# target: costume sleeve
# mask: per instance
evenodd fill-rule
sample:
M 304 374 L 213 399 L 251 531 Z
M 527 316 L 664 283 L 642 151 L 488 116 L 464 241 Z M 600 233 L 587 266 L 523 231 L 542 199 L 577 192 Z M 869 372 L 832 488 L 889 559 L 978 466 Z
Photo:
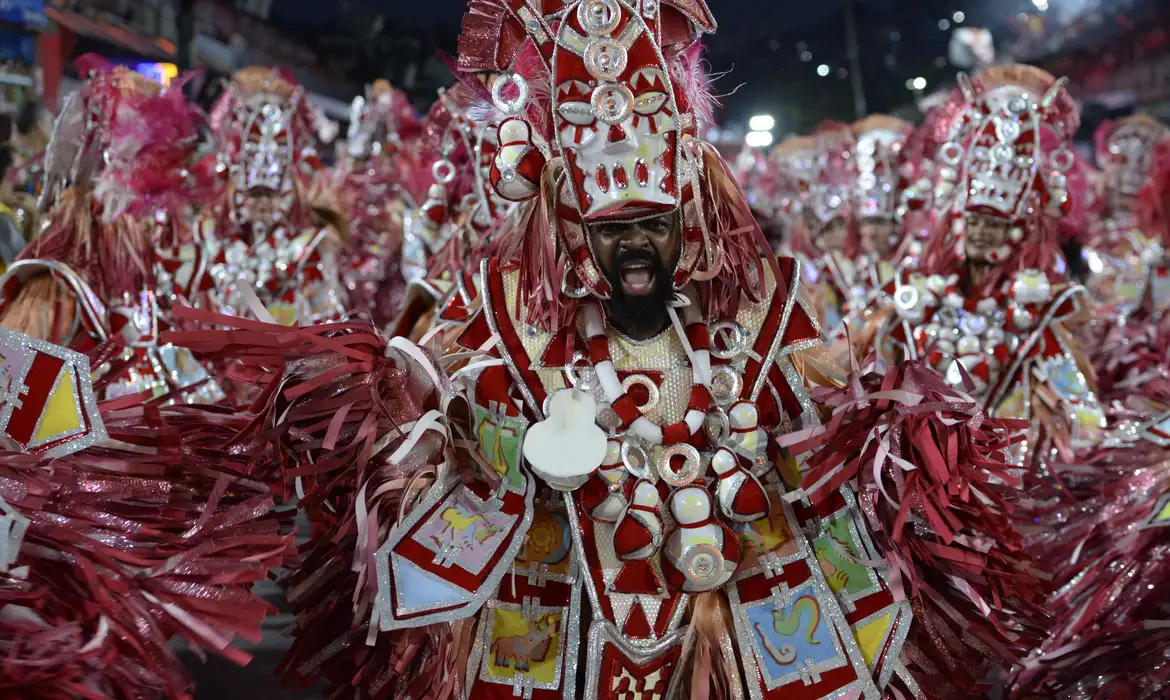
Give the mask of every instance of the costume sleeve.
M 259 411 L 249 450 L 264 457 L 251 465 L 254 476 L 279 484 L 310 514 L 314 531 L 301 566 L 292 577 L 289 598 L 297 617 L 294 643 L 283 667 L 288 680 L 308 684 L 320 681 L 370 697 L 393 687 L 412 697 L 446 697 L 465 664 L 474 614 L 503 576 L 516 552 L 479 572 L 463 557 L 484 557 L 483 548 L 502 542 L 521 542 L 530 517 L 533 483 L 526 478 L 514 485 L 497 477 L 495 488 L 475 476 L 477 462 L 468 449 L 468 413 L 430 355 L 402 338 L 388 340 L 367 323 L 330 324 L 302 330 L 180 309 L 179 314 L 237 330 L 171 334 L 166 340 L 237 359 L 267 386 L 255 406 Z M 453 541 L 469 523 L 489 520 L 500 529 L 487 540 Z
M 844 389 L 813 392 L 816 403 L 832 412 L 825 426 L 784 437 L 780 441 L 803 459 L 801 487 L 791 496 L 814 508 L 837 501 L 845 491 L 854 493 L 868 535 L 882 561 L 883 576 L 895 598 L 912 606 L 913 618 L 897 674 L 908 687 L 930 698 L 982 697 L 984 679 L 995 669 L 1003 671 L 1024 658 L 1041 636 L 1043 617 L 1038 607 L 1042 588 L 1026 557 L 1020 528 L 1024 524 L 1011 503 L 1020 497 L 1018 476 L 1009 463 L 1009 450 L 1024 423 L 987 418 L 975 401 L 951 388 L 934 372 L 914 362 L 905 362 L 882 372 L 855 368 Z

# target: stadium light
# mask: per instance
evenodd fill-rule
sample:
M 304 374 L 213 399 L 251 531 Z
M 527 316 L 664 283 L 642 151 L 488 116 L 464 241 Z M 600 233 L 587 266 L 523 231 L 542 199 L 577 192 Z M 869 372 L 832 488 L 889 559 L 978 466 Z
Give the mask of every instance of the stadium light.
M 773 136 L 771 132 L 767 131 L 751 131 L 746 136 L 745 141 L 748 146 L 754 148 L 764 148 L 772 144 L 773 140 Z
M 749 122 L 750 129 L 754 132 L 762 132 L 771 131 L 775 126 L 775 120 L 773 116 L 766 114 L 760 114 L 752 117 Z

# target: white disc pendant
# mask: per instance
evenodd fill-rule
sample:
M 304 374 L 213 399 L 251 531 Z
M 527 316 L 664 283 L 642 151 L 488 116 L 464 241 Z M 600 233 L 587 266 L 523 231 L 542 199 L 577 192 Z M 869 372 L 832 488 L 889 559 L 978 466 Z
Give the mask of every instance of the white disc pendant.
M 524 438 L 523 453 L 535 473 L 553 488 L 562 491 L 571 491 L 583 485 L 592 473 L 604 463 L 608 447 L 607 435 L 596 423 L 596 403 L 590 395 L 573 389 L 564 389 L 553 394 L 549 401 L 547 418 L 529 428 Z

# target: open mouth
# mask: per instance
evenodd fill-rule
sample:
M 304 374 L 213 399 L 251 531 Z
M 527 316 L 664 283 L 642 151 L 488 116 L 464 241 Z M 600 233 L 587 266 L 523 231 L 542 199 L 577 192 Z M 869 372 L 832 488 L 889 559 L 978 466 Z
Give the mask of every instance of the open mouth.
M 649 263 L 639 260 L 632 260 L 621 265 L 620 276 L 623 290 L 627 295 L 636 296 L 648 295 L 654 292 L 656 283 L 656 277 L 654 269 Z

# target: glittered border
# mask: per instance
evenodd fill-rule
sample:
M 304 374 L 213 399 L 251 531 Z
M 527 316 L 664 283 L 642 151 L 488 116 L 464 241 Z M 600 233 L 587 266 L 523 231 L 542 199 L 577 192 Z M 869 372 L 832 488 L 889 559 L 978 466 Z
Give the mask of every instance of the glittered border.
M 513 537 L 513 542 L 507 546 L 495 567 L 480 584 L 477 593 L 468 592 L 463 605 L 455 609 L 412 617 L 408 620 L 396 620 L 393 602 L 389 599 L 392 550 L 435 505 L 463 485 L 458 475 L 450 475 L 440 484 L 434 485 L 424 500 L 414 507 L 404 520 L 392 529 L 386 541 L 374 554 L 378 588 L 374 603 L 378 611 L 379 630 L 384 632 L 404 628 L 415 628 L 441 622 L 451 622 L 468 617 L 478 611 L 493 593 L 512 565 L 524 543 L 533 518 L 534 479 L 526 474 L 525 508 Z M 431 573 L 419 568 L 420 573 L 436 579 Z M 413 608 L 404 612 L 416 612 Z
M 740 602 L 737 586 L 729 594 L 737 635 L 742 650 L 748 639 L 751 646 L 741 655 L 749 677 L 763 680 L 764 687 L 770 691 L 801 681 L 802 675 L 798 667 L 788 674 L 775 678 L 769 676 L 762 656 L 763 652 L 752 629 L 748 614 L 750 610 L 767 606 L 775 607 L 776 601 L 772 598 L 765 598 L 749 603 Z M 810 666 L 812 670 L 823 673 L 850 666 L 849 655 L 844 645 L 841 631 L 836 624 L 829 624 L 829 631 L 836 657 Z M 788 591 L 793 601 L 811 592 L 818 602 L 818 606 L 823 606 L 824 599 L 819 593 L 816 580 L 812 577 Z M 749 686 L 756 686 L 753 698 L 758 697 L 758 684 L 749 682 Z M 822 620 L 829 620 L 829 615 L 822 615 Z M 852 630 L 847 628 L 845 634 L 852 635 Z
M 530 410 L 537 416 L 544 416 L 543 409 L 526 383 L 505 343 L 501 341 L 496 346 L 510 373 L 514 383 L 521 392 Z M 484 281 L 482 291 L 485 319 L 493 335 L 501 337 L 499 319 L 496 318 L 496 308 L 493 302 L 493 296 L 490 280 L 490 259 L 485 258 L 481 263 L 481 275 Z M 505 308 L 504 314 L 511 313 Z
M 800 282 L 801 264 L 799 260 L 793 259 L 793 272 L 788 287 L 787 294 L 778 327 L 767 352 L 761 359 L 759 373 L 754 382 L 749 395 L 749 400 L 753 403 L 757 401 L 766 381 L 767 381 L 769 365 L 775 361 L 789 323 L 793 306 L 796 302 Z M 777 289 L 781 280 L 778 278 L 773 281 Z
M 68 438 L 72 435 L 85 435 L 80 439 L 72 440 L 45 450 L 43 454 L 51 458 L 59 458 L 80 451 L 105 440 L 107 435 L 97 404 L 92 385 L 91 372 L 88 358 L 82 354 L 10 329 L 0 329 L 0 341 L 10 346 L 24 350 L 27 354 L 17 376 L 12 377 L 12 387 L 25 387 L 25 381 L 34 362 L 37 352 L 62 360 L 64 364 L 54 381 L 54 393 L 66 371 L 73 373 L 75 393 L 74 406 L 80 420 L 89 423 L 88 433 L 84 427 L 39 441 L 33 441 L 19 451 L 35 452 L 37 446 Z M 7 426 L 16 407 L 11 401 L 6 401 L 0 409 L 0 430 L 7 431 Z M 33 432 L 34 436 L 38 432 L 44 417 L 43 408 Z

